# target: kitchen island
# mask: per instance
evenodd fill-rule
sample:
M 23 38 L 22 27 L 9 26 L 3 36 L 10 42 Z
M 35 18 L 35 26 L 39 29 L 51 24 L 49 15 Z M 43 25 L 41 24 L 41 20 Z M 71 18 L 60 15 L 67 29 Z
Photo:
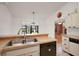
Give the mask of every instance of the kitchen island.
M 0 54 L 3 55 L 7 55 L 5 53 L 12 51 L 21 49 L 25 49 L 36 46 L 37 48 L 32 48 L 32 50 L 37 49 L 38 48 L 39 51 L 41 49 L 39 48 L 40 46 L 42 44 L 53 42 L 57 41 L 56 40 L 48 37 L 48 34 L 34 34 L 36 35 L 32 34 L 28 34 L 30 35 L 24 35 L 26 36 L 20 35 L 16 35 L 4 36 L 0 37 Z M 23 44 L 11 46 L 7 46 L 7 45 L 11 40 L 15 40 L 20 39 L 18 40 L 23 39 L 26 37 L 27 38 L 31 37 L 29 38 L 36 38 L 38 42 L 27 44 Z M 10 55 L 9 53 L 8 55 Z M 21 54 L 20 53 L 20 55 L 21 55 Z M 40 54 L 39 53 L 39 55 L 40 55 Z

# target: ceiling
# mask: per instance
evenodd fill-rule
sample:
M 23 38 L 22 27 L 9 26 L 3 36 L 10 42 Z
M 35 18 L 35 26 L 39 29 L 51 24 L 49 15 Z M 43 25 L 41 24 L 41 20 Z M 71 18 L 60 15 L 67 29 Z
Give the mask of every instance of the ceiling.
M 49 16 L 55 12 L 66 4 L 66 2 L 7 2 L 9 3 L 5 3 L 8 7 L 9 10 L 13 17 L 25 18 L 29 18 L 33 15 L 32 14 L 33 9 L 35 11 L 37 16 L 45 18 Z

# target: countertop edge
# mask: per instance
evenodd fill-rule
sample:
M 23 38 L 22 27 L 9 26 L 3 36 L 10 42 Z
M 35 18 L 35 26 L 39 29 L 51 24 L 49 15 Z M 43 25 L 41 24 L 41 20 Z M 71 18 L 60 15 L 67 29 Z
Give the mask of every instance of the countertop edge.
M 3 39 L 8 39 L 19 38 L 24 38 L 24 35 L 7 35 L 3 36 L 0 36 L 0 40 Z M 36 36 L 46 36 L 47 35 L 48 37 L 48 34 L 42 34 L 38 33 L 40 34 L 26 34 L 25 37 Z
M 72 38 L 79 39 L 79 36 L 72 35 L 68 35 L 64 34 L 62 35 L 69 38 Z

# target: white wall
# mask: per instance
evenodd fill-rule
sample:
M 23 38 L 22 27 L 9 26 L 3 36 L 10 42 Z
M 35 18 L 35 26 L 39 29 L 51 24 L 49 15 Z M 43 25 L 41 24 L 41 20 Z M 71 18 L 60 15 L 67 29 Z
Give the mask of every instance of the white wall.
M 55 12 L 60 8 L 61 8 L 62 5 L 64 5 L 64 3 L 60 4 L 62 3 L 50 3 L 52 4 L 48 3 L 45 3 L 45 6 L 43 3 L 39 4 L 41 3 L 38 4 L 37 2 L 37 6 L 34 2 L 33 5 L 28 3 L 27 5 L 27 3 L 20 5 L 16 4 L 18 3 L 12 4 L 11 2 L 11 5 L 7 5 L 7 8 L 5 5 L 1 4 L 0 5 L 0 25 L 1 23 L 0 28 L 0 32 L 1 36 L 3 34 L 17 34 L 18 31 L 22 24 L 23 23 L 31 23 L 33 21 L 32 18 L 32 13 L 33 9 L 35 9 L 37 16 L 36 14 L 35 21 L 39 26 L 40 27 L 39 30 L 40 33 L 49 33 L 49 36 L 53 38 L 56 36 L 54 35 L 55 33 L 54 34 L 55 30 L 55 27 L 56 13 Z M 29 6 L 30 4 L 30 8 Z M 53 14 L 54 12 L 55 14 Z
M 16 18 L 14 17 L 12 21 L 12 34 L 17 34 L 19 29 L 21 28 L 22 24 L 31 24 L 32 23 L 32 19 L 21 18 L 17 18 L 16 16 Z M 48 25 L 47 20 L 43 20 L 39 19 L 34 21 L 37 22 L 35 23 L 39 25 L 39 33 L 48 33 Z
M 12 20 L 11 15 L 8 10 L 8 9 L 4 4 L 0 4 L 0 35 L 1 35 L 11 34 L 11 29 L 10 31 L 11 27 L 11 18 Z
M 54 5 L 53 5 L 50 3 L 37 3 L 39 4 L 35 3 L 36 4 L 32 3 L 24 3 L 26 4 L 21 3 L 17 4 L 19 3 L 13 3 L 15 4 L 8 5 L 9 9 L 11 10 L 13 15 L 12 26 L 12 32 L 13 34 L 17 34 L 18 31 L 21 26 L 22 23 L 27 23 L 25 24 L 30 23 L 31 24 L 33 20 L 32 16 L 33 18 L 32 12 L 34 8 L 36 13 L 35 20 L 35 21 L 39 26 L 39 33 L 48 33 L 51 35 L 48 35 L 54 37 L 54 19 L 52 17 L 54 16 L 52 15 L 55 11 L 56 12 L 57 9 L 55 9 L 60 7 L 54 3 Z
M 36 24 L 40 25 L 39 26 L 39 33 L 48 33 L 50 35 L 48 36 L 54 38 L 55 36 L 55 19 L 56 15 L 53 15 L 52 11 L 50 11 L 50 14 L 47 18 L 46 16 L 46 20 L 44 16 L 44 15 L 39 17 L 38 15 L 35 19 Z M 27 18 L 21 17 L 13 17 L 12 24 L 12 31 L 13 33 L 11 34 L 17 34 L 18 31 L 22 24 L 23 23 L 27 24 L 31 24 L 33 20 L 31 16 L 30 18 L 25 17 Z M 56 11 L 55 10 L 55 12 L 56 12 Z
M 32 16 L 32 11 L 35 10 L 36 14 L 35 21 L 39 26 L 40 27 L 39 30 L 40 33 L 49 33 L 49 36 L 53 38 L 55 37 L 54 33 L 55 27 L 54 25 L 55 21 L 55 16 L 52 14 L 54 13 L 65 4 L 67 3 L 60 3 L 56 2 L 58 3 L 53 2 L 49 3 L 48 2 L 46 3 L 9 3 L 8 6 L 10 10 L 12 13 L 13 18 L 12 23 L 12 33 L 15 34 L 16 34 L 21 26 L 21 25 L 23 22 L 26 23 L 31 23 L 33 18 L 32 19 L 33 14 Z
M 38 23 L 39 27 L 39 33 L 48 33 L 50 35 L 48 36 L 54 38 L 55 37 L 54 33 L 55 35 L 54 30 L 55 32 L 55 16 L 54 16 L 51 14 L 47 19 L 43 20 L 40 19 L 36 20 L 35 21 L 37 25 Z M 32 23 L 32 19 L 19 18 L 13 18 L 12 23 L 12 34 L 17 34 L 18 31 L 22 24 L 22 23 L 31 24 Z
M 11 12 L 9 8 L 8 10 L 9 6 L 7 6 L 4 4 L 0 4 L 0 35 L 4 35 L 13 34 L 17 34 L 18 31 L 22 24 L 23 23 L 31 23 L 33 21 L 32 18 L 33 17 L 27 17 L 29 18 L 25 17 L 15 17 Z M 39 26 L 40 27 L 39 30 L 40 33 L 49 33 L 50 35 L 48 36 L 54 37 L 54 18 L 52 21 L 52 16 L 53 16 L 51 13 L 49 17 L 46 17 L 47 14 L 48 16 L 49 11 L 48 13 L 44 13 L 40 14 L 40 13 L 36 15 L 38 17 L 35 17 L 35 21 Z M 53 11 L 49 12 L 52 13 L 52 12 Z M 30 16 L 32 16 L 31 13 Z M 44 10 L 43 9 L 43 11 L 44 11 Z M 39 17 L 39 15 L 40 15 L 40 16 Z M 42 15 L 43 15 L 43 16 L 42 17 Z M 44 17 L 44 15 L 45 15 L 45 16 Z

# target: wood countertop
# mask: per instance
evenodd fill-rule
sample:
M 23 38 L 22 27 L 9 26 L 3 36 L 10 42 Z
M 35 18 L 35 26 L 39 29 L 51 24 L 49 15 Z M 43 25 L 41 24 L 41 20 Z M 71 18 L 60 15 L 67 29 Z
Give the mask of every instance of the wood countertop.
M 22 35 L 8 35 L 6 36 L 1 36 L 0 39 L 0 48 L 5 47 L 6 44 L 12 40 L 17 39 L 24 39 L 24 36 Z M 33 34 L 35 35 L 31 34 L 29 34 L 25 36 L 27 37 L 26 38 L 30 37 L 33 38 L 31 37 L 39 38 L 37 37 L 41 38 L 45 37 L 43 38 L 48 37 L 48 34 Z
M 24 38 L 24 37 L 23 33 L 22 35 L 15 35 L 7 34 L 9 35 L 6 35 L 2 36 L 4 35 L 0 36 L 0 39 L 9 39 L 20 38 Z M 32 37 L 37 36 L 48 36 L 48 34 L 28 34 L 24 35 L 27 37 L 31 37 L 34 36 Z
M 30 44 L 27 44 L 17 45 L 6 47 L 5 47 L 1 50 L 4 52 L 6 52 L 19 49 L 27 48 L 31 47 L 42 44 L 51 42 L 56 41 L 51 39 L 45 38 L 40 38 L 39 37 L 38 42 Z
M 7 39 L 8 37 L 5 39 L 4 40 L 1 36 L 2 39 L 0 39 L 0 53 L 10 51 L 14 50 L 19 49 L 30 47 L 41 44 L 47 43 L 51 42 L 56 41 L 56 40 L 48 37 L 48 34 L 41 34 L 37 35 L 28 35 L 28 37 L 36 37 L 38 41 L 38 42 L 30 44 L 25 44 L 12 46 L 5 46 L 12 40 L 14 40 L 12 39 L 13 37 L 14 38 L 14 36 L 12 36 L 12 38 L 10 36 L 9 35 L 10 39 Z M 18 37 L 19 39 L 20 37 L 21 36 Z M 16 37 L 17 39 L 17 35 Z M 22 38 L 23 37 L 21 37 L 21 38 Z
M 71 35 L 67 35 L 63 34 L 63 36 L 70 38 L 74 38 L 79 40 L 79 36 Z

